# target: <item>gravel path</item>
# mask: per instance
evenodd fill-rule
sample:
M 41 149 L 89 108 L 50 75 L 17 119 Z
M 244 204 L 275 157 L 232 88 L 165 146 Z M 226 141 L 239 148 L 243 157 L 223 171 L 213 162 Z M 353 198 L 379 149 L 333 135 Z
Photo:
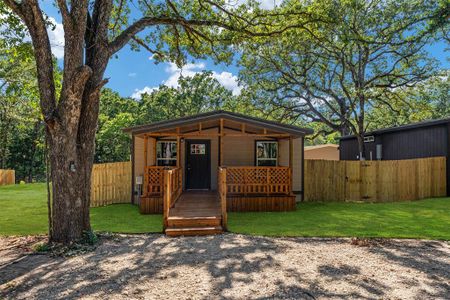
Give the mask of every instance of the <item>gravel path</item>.
M 231 234 L 202 237 L 170 238 L 160 235 L 125 235 L 101 240 L 101 245 L 93 252 L 70 258 L 54 258 L 44 255 L 16 255 L 7 249 L 8 239 L 0 239 L 0 298 L 28 299 L 33 298 L 46 299 L 97 298 L 120 299 L 126 298 L 139 299 L 263 299 L 267 298 L 324 299 L 356 298 L 379 299 L 445 299 L 450 297 L 450 245 L 446 242 L 406 240 L 388 240 L 372 243 L 368 246 L 353 245 L 350 239 L 276 238 L 254 237 Z

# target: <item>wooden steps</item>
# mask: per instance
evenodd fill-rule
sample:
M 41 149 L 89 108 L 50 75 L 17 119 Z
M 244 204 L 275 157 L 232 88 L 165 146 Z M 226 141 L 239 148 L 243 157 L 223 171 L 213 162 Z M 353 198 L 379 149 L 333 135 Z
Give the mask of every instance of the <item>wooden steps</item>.
M 167 234 L 166 235 L 174 237 L 177 236 L 189 236 L 208 235 L 221 234 L 223 231 L 221 226 L 218 227 L 196 227 L 174 228 L 167 228 L 165 232 Z
M 216 194 L 211 192 L 184 192 L 176 203 L 174 207 L 170 209 L 169 215 L 167 219 L 167 227 L 164 232 L 169 236 L 183 236 L 204 235 L 219 234 L 223 232 L 222 223 L 222 218 L 220 209 Z
M 196 227 L 204 227 L 202 226 L 210 227 L 214 227 L 221 226 L 221 217 L 219 216 L 211 216 L 209 217 L 169 217 L 168 220 L 168 227 L 173 228 Z
M 205 235 L 218 234 L 223 232 L 221 224 L 222 218 L 219 216 L 212 216 L 208 217 L 168 217 L 168 228 L 166 228 L 165 233 L 169 236 L 184 236 L 201 235 Z

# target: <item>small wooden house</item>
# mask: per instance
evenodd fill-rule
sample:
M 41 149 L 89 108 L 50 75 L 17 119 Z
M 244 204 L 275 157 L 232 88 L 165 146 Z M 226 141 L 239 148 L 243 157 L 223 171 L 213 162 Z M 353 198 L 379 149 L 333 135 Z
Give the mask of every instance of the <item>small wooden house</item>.
M 226 228 L 226 211 L 281 211 L 296 210 L 296 194 L 303 194 L 304 135 L 311 134 L 312 130 L 225 111 L 215 111 L 191 116 L 128 128 L 124 130 L 132 135 L 132 145 L 133 201 L 139 203 L 141 213 L 163 213 L 165 233 L 172 235 L 206 234 L 220 232 Z
M 322 144 L 324 145 L 305 146 L 305 151 L 304 149 L 305 155 L 304 159 L 326 160 L 339 160 L 339 149 L 338 145 L 334 144 Z

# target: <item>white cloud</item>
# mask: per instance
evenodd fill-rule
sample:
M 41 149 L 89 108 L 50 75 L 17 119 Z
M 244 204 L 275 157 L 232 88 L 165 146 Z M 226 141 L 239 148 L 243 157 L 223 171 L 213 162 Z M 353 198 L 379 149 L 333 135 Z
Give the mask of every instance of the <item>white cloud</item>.
M 135 89 L 135 92 L 130 96 L 133 98 L 137 100 L 139 100 L 143 94 L 147 93 L 148 94 L 152 94 L 150 93 L 158 88 L 154 87 L 151 87 L 145 86 L 144 88 L 139 90 L 140 89 Z
M 166 70 L 170 75 L 168 79 L 162 82 L 165 85 L 171 87 L 178 87 L 178 80 L 181 75 L 185 77 L 192 77 L 196 74 L 199 73 L 205 69 L 205 64 L 200 62 L 201 63 L 189 64 L 185 65 L 181 69 L 177 67 L 175 63 L 170 63 Z M 223 86 L 231 91 L 235 95 L 239 95 L 242 89 L 242 88 L 238 86 L 238 77 L 229 72 L 223 72 L 219 73 L 215 71 L 212 72 L 212 77 L 219 81 Z
M 192 77 L 197 74 L 205 70 L 206 66 L 204 62 L 198 62 L 200 63 L 187 64 L 180 68 L 174 63 L 169 63 L 165 70 L 169 75 L 169 76 L 166 80 L 162 81 L 162 84 L 174 88 L 178 87 L 178 81 L 181 76 L 188 77 Z M 212 71 L 212 77 L 214 78 L 228 90 L 232 91 L 233 95 L 239 95 L 242 89 L 238 84 L 238 77 L 229 72 L 220 72 Z M 149 87 L 147 86 L 142 89 L 136 89 L 134 93 L 130 96 L 136 99 L 140 99 L 141 95 L 145 92 L 150 93 L 158 87 Z
M 260 0 L 259 2 L 261 6 L 261 8 L 266 9 L 272 9 L 276 6 L 278 6 L 284 1 L 282 0 Z
M 241 93 L 242 87 L 238 85 L 238 77 L 229 72 L 223 72 L 219 73 L 213 72 L 213 77 L 219 81 L 225 88 L 232 91 L 233 95 L 238 95 Z
M 272 9 L 276 6 L 278 6 L 284 1 L 282 0 L 258 0 L 259 4 L 260 2 L 260 7 L 267 10 Z M 235 7 L 244 4 L 248 2 L 248 0 L 229 0 L 225 2 L 228 6 Z
M 185 77 L 192 77 L 197 73 L 198 73 L 205 68 L 205 64 L 203 63 L 188 64 L 184 65 L 181 69 L 174 63 L 169 63 L 168 67 L 166 68 L 166 72 L 170 74 L 168 79 L 163 81 L 162 84 L 163 84 L 169 87 L 177 87 L 178 85 L 178 79 L 179 79 L 181 75 Z
M 49 18 L 50 22 L 54 24 L 55 25 L 53 31 L 52 28 L 48 28 L 48 32 L 51 48 L 53 54 L 56 58 L 61 59 L 64 57 L 64 43 L 65 45 L 64 34 L 63 26 L 62 24 L 57 22 L 54 18 L 50 17 Z
M 134 73 L 130 73 L 129 72 L 128 77 L 136 77 L 137 73 L 132 72 Z

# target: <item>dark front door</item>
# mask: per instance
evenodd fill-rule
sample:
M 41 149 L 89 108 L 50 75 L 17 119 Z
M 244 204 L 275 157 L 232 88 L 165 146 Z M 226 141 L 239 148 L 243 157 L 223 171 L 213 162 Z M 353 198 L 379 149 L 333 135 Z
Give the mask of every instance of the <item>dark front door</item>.
M 186 140 L 186 189 L 210 189 L 211 168 L 210 161 L 210 140 Z

